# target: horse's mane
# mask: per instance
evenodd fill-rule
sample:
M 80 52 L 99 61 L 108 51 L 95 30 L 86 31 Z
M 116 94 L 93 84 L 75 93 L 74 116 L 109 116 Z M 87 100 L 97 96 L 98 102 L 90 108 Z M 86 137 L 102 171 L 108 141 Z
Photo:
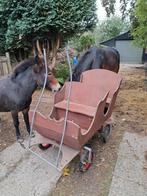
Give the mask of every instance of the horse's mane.
M 94 67 L 99 68 L 100 65 L 98 65 L 99 59 L 97 60 L 95 59 L 99 58 L 99 57 L 103 52 L 104 51 L 100 48 L 95 47 L 97 46 L 93 46 L 91 47 L 87 50 L 87 51 L 82 54 L 80 58 L 78 63 L 77 64 L 73 69 L 73 75 L 72 73 L 73 79 L 73 81 L 78 81 L 80 80 L 80 76 L 82 72 L 93 68 Z
M 23 72 L 31 66 L 35 64 L 35 59 L 34 58 L 30 58 L 30 59 L 25 60 L 16 65 L 14 69 L 13 70 L 11 77 L 13 79 L 15 79 L 19 74 Z

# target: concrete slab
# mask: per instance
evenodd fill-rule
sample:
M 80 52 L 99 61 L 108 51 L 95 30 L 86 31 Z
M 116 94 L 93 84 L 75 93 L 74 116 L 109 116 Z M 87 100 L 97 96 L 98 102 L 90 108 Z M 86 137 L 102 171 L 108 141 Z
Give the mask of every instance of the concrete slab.
M 54 168 L 50 166 L 46 163 L 39 159 L 35 156 L 29 152 L 25 150 L 17 143 L 16 143 L 6 149 L 2 152 L 0 154 L 0 195 L 3 196 L 27 196 L 25 195 L 32 196 L 48 196 L 49 194 L 56 184 L 57 180 L 61 177 L 61 173 L 59 172 Z M 37 147 L 33 147 L 35 151 L 36 151 L 52 162 L 54 162 L 56 157 L 57 157 L 57 149 L 53 148 L 52 149 L 48 149 L 46 152 L 42 151 Z M 48 152 L 52 150 L 52 153 Z
M 137 134 L 130 133 L 126 132 L 124 135 L 124 137 L 119 149 L 117 162 L 115 168 L 113 176 L 112 182 L 109 193 L 109 196 L 147 196 L 147 169 L 144 169 L 144 165 L 147 161 L 144 156 L 146 151 L 147 151 L 147 136 L 145 137 L 140 136 Z

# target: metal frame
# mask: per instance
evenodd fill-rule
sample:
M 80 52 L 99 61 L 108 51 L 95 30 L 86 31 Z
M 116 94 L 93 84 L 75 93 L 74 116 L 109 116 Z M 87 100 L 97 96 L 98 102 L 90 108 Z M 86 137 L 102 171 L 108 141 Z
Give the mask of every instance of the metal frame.
M 65 117 L 63 130 L 62 135 L 61 141 L 59 147 L 56 163 L 54 164 L 49 161 L 48 160 L 44 158 L 40 155 L 32 150 L 31 147 L 31 136 L 33 132 L 34 121 L 35 119 L 35 114 L 41 101 L 43 95 L 45 90 L 45 86 L 47 81 L 48 72 L 47 70 L 47 66 L 46 51 L 44 47 L 43 51 L 45 66 L 46 70 L 44 83 L 42 91 L 40 95 L 33 114 L 32 120 L 30 133 L 29 140 L 27 148 L 21 142 L 21 146 L 29 151 L 34 155 L 40 159 L 41 160 L 45 162 L 49 165 L 53 167 L 59 171 L 61 171 L 60 166 L 59 168 L 60 159 L 60 155 L 62 151 L 64 138 L 65 136 L 66 128 L 67 124 L 67 120 L 69 107 L 71 91 L 72 83 L 72 70 L 71 66 L 70 61 L 68 50 L 68 46 L 66 49 L 66 51 L 67 59 L 69 67 L 70 73 L 70 84 L 68 94 L 68 99 L 67 104 Z M 78 154 L 77 152 L 76 154 Z

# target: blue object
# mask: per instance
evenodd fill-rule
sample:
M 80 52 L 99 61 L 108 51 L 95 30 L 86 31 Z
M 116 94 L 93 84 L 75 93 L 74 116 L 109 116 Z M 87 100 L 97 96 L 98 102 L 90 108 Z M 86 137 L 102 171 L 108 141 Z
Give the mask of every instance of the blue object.
M 75 55 L 73 58 L 73 65 L 77 65 L 78 61 L 77 57 Z

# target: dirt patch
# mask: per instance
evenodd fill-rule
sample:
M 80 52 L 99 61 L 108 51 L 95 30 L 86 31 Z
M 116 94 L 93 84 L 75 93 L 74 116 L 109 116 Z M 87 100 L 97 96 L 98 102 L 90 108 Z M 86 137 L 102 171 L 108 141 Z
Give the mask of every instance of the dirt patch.
M 68 196 L 66 195 L 75 196 L 83 196 L 87 195 L 98 196 L 104 196 L 108 195 L 108 193 L 112 177 L 112 172 L 116 163 L 118 147 L 125 131 L 134 132 L 140 134 L 143 138 L 147 133 L 147 125 L 146 121 L 147 113 L 147 95 L 145 79 L 145 74 L 144 69 L 136 69 L 135 67 L 123 66 L 121 68 L 121 73 L 123 80 L 119 94 L 116 103 L 113 115 L 114 121 L 112 134 L 107 144 L 103 144 L 96 135 L 91 141 L 94 153 L 94 158 L 92 167 L 85 173 L 81 174 L 77 169 L 78 157 L 73 160 L 69 166 L 71 169 L 70 175 L 66 177 L 61 178 L 55 190 L 52 194 L 54 196 Z M 0 150 L 4 149 L 15 141 L 15 132 L 10 114 L 6 113 L 1 113 L 0 116 L 1 119 L 0 124 Z M 53 103 L 53 95 L 46 91 L 43 99 L 39 109 L 44 115 L 48 115 Z M 25 127 L 21 114 L 20 116 L 20 122 L 21 132 L 25 138 L 26 132 Z M 34 107 L 40 92 L 38 90 L 33 97 L 33 101 L 31 107 L 32 108 Z

